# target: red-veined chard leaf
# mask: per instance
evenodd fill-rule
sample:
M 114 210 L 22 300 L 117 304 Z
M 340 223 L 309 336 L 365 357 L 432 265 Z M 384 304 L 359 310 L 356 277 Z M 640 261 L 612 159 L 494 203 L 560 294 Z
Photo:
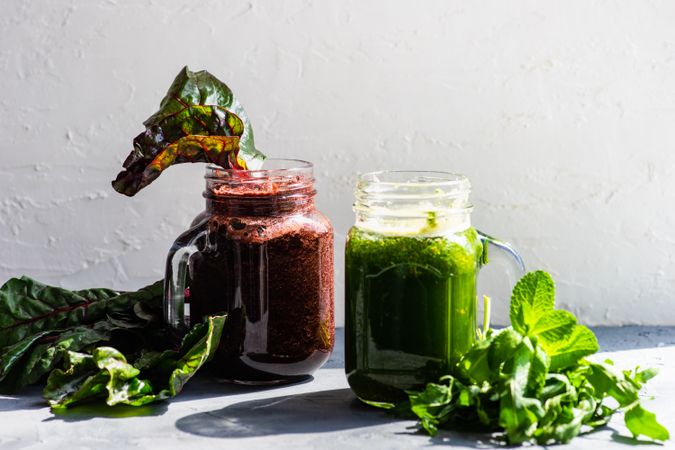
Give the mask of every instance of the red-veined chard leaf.
M 133 140 L 133 149 L 123 164 L 124 169 L 112 183 L 115 190 L 131 197 L 159 176 L 163 170 L 174 164 L 190 162 L 210 162 L 226 168 L 256 169 L 265 157 L 255 148 L 252 128 L 245 111 L 228 86 L 206 71 L 192 72 L 186 66 L 176 77 L 160 105 L 160 109 L 144 122 L 146 129 Z
M 27 277 L 9 279 L 0 289 L 0 349 L 10 346 L 30 336 L 47 331 L 61 330 L 67 327 L 93 323 L 105 318 L 108 314 L 127 311 L 138 302 L 161 303 L 163 292 L 163 282 L 159 281 L 136 292 L 121 293 L 108 289 L 90 289 L 78 291 L 71 291 L 61 288 L 45 285 Z
M 0 341 L 3 345 L 0 349 L 0 392 L 14 392 L 26 385 L 35 383 L 60 363 L 68 351 L 77 351 L 90 345 L 109 343 L 116 331 L 144 328 L 143 337 L 152 338 L 156 333 L 146 327 L 151 322 L 157 322 L 163 294 L 163 282 L 158 282 L 134 292 L 121 293 L 107 289 L 91 289 L 72 291 L 45 285 L 29 278 L 10 279 L 0 290 Z

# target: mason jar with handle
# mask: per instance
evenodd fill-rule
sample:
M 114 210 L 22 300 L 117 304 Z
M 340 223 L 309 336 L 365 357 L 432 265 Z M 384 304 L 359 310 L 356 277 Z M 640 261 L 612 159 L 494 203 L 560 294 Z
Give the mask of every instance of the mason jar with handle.
M 164 314 L 166 323 L 176 330 L 186 330 L 209 315 L 228 314 L 220 344 L 211 365 L 216 375 L 225 380 L 249 384 L 269 384 L 295 381 L 307 377 L 328 360 L 334 341 L 333 268 L 333 228 L 327 218 L 316 209 L 313 168 L 310 163 L 296 160 L 268 159 L 260 170 L 243 171 L 210 166 L 206 167 L 206 209 L 195 218 L 190 228 L 177 238 L 168 255 L 165 282 Z
M 349 232 L 346 247 L 346 294 L 345 361 L 349 385 L 361 400 L 371 403 L 388 403 L 402 400 L 406 389 L 417 389 L 445 374 L 451 373 L 458 360 L 475 343 L 477 323 L 477 274 L 487 257 L 487 245 L 491 244 L 509 254 L 520 272 L 524 272 L 523 260 L 511 246 L 478 231 L 471 226 L 470 182 L 465 176 L 445 172 L 386 171 L 363 174 L 358 180 L 355 195 L 356 222 Z

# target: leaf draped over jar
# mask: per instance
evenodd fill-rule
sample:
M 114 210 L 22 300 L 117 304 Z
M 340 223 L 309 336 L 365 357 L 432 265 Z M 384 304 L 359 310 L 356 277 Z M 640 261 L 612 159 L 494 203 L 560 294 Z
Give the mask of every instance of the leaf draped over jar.
M 146 129 L 133 140 L 133 149 L 123 164 L 124 169 L 112 183 L 115 190 L 131 197 L 151 183 L 168 167 L 175 164 L 201 162 L 212 163 L 227 169 L 256 169 L 261 163 L 265 156 L 255 148 L 252 127 L 245 111 L 228 86 L 206 71 L 192 72 L 185 66 L 176 77 L 160 105 L 160 109 L 143 123 Z

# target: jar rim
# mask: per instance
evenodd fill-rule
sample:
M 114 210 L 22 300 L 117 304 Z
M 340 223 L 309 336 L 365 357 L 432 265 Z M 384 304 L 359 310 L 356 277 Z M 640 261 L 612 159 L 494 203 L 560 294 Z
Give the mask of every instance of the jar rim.
M 311 177 L 313 170 L 313 163 L 304 160 L 285 158 L 268 158 L 262 161 L 262 167 L 250 170 L 244 169 L 227 169 L 215 164 L 208 164 L 205 169 L 205 178 L 217 180 L 223 179 L 240 178 L 243 173 L 251 179 L 270 178 L 283 178 L 299 176 Z
M 460 174 L 442 171 L 406 170 L 385 170 L 361 174 L 357 179 L 353 209 L 356 214 L 357 226 L 362 228 L 385 233 L 434 233 L 465 229 L 470 226 L 470 214 L 473 208 L 469 200 L 471 185 L 467 177 Z M 433 228 L 428 224 L 434 222 Z
M 418 186 L 429 187 L 433 185 L 435 187 L 451 187 L 456 186 L 470 190 L 470 183 L 467 176 L 457 173 L 442 171 L 414 170 L 381 170 L 360 174 L 358 177 L 358 183 L 374 183 L 380 186 Z
M 293 201 L 293 197 L 312 198 L 315 193 L 313 186 L 314 180 L 312 163 L 296 159 L 271 158 L 264 161 L 262 168 L 252 170 L 234 169 L 226 169 L 212 164 L 207 166 L 205 175 L 206 185 L 204 196 L 208 199 L 226 200 L 231 199 L 256 198 L 260 201 L 267 196 L 278 201 L 283 197 Z
M 452 199 L 456 206 L 470 207 L 469 198 L 471 187 L 469 179 L 462 174 L 440 171 L 396 170 L 383 170 L 359 175 L 356 185 L 356 194 L 357 201 L 367 202 L 374 199 L 386 199 L 393 200 L 404 199 L 411 200 L 415 199 L 419 201 L 439 199 Z

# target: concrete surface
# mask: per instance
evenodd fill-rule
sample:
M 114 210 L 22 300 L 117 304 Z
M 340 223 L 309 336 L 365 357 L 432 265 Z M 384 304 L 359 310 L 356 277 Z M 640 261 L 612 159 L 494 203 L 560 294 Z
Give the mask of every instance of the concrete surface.
M 675 2 L 660 0 L 509 0 L 427 0 L 420 4 L 402 0 L 227 0 L 1 0 L 0 35 L 0 281 L 23 274 L 71 288 L 98 286 L 133 289 L 162 277 L 166 254 L 173 240 L 202 208 L 203 166 L 173 167 L 132 200 L 112 191 L 110 185 L 147 117 L 154 112 L 179 68 L 208 69 L 230 85 L 250 114 L 259 148 L 271 156 L 309 159 L 316 164 L 319 207 L 336 224 L 336 280 L 343 279 L 343 239 L 354 218 L 351 211 L 354 172 L 391 168 L 432 169 L 465 173 L 473 183 L 474 224 L 485 232 L 515 243 L 531 269 L 548 269 L 558 282 L 560 303 L 591 325 L 675 325 L 675 232 L 675 173 Z M 506 323 L 508 303 L 494 304 L 494 323 Z M 337 323 L 342 324 L 343 283 L 336 283 Z M 496 299 L 509 297 L 497 280 L 484 292 Z
M 53 416 L 43 404 L 38 390 L 34 389 L 15 397 L 0 397 L 0 449 L 7 450 L 36 448 L 43 449 L 137 448 L 148 449 L 230 448 L 235 449 L 404 449 L 434 447 L 445 444 L 458 448 L 488 448 L 499 446 L 490 435 L 442 432 L 436 439 L 416 433 L 412 422 L 390 418 L 380 411 L 361 405 L 350 392 L 343 372 L 342 335 L 339 331 L 337 350 L 329 363 L 317 373 L 313 381 L 286 387 L 259 389 L 219 384 L 203 377 L 192 381 L 180 395 L 170 402 L 139 408 L 102 408 L 81 407 L 63 415 Z M 675 328 L 631 327 L 596 329 L 604 352 L 598 358 L 611 357 L 619 367 L 631 368 L 635 365 L 660 368 L 660 374 L 648 384 L 645 394 L 656 398 L 645 403 L 671 431 L 675 429 Z M 584 449 L 627 449 L 631 445 L 644 443 L 630 438 L 621 417 L 616 417 L 605 429 L 576 439 L 568 446 L 555 448 Z

